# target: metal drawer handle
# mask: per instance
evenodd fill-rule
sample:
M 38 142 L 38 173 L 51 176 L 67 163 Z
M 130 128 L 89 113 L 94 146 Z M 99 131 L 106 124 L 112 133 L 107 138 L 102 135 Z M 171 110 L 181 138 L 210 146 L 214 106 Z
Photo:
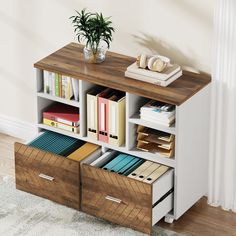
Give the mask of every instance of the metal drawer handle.
M 52 177 L 41 173 L 40 172 L 39 177 L 47 180 L 52 181 L 54 180 L 54 177 Z
M 121 199 L 115 198 L 111 196 L 106 196 L 105 199 L 107 199 L 107 200 L 115 202 L 120 204 L 122 201 Z

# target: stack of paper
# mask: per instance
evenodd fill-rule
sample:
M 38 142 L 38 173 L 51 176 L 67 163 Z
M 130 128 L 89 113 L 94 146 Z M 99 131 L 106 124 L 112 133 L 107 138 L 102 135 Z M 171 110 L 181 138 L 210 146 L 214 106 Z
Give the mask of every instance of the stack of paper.
M 140 109 L 140 117 L 141 119 L 153 122 L 166 126 L 170 126 L 174 123 L 175 119 L 175 107 L 176 106 L 152 100 L 151 100 Z
M 165 69 L 161 73 L 153 71 L 147 69 L 139 68 L 136 63 L 136 62 L 134 63 L 128 67 L 125 73 L 125 76 L 128 77 L 138 80 L 157 85 L 165 87 L 177 79 L 181 76 L 182 76 L 182 71 L 179 65 L 176 64 L 170 65 Z

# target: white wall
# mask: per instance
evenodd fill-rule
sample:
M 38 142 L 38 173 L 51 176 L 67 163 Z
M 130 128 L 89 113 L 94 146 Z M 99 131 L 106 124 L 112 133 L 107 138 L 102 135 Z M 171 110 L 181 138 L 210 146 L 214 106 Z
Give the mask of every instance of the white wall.
M 3 116 L 31 123 L 35 123 L 35 91 L 34 82 L 35 76 L 33 67 L 33 63 L 57 49 L 74 40 L 73 30 L 68 18 L 74 13 L 74 9 L 80 10 L 85 7 L 92 11 L 101 11 L 106 15 L 112 17 L 116 31 L 111 50 L 129 55 L 134 56 L 143 51 L 152 52 L 157 52 L 169 56 L 175 61 L 182 65 L 194 67 L 205 72 L 210 73 L 211 56 L 211 45 L 213 25 L 212 24 L 214 0 L 205 1 L 201 0 L 196 1 L 192 0 L 125 0 L 116 1 L 102 0 L 82 0 L 78 1 L 74 0 L 23 0 L 25 1 L 13 0 L 9 1 L 3 0 L 0 6 L 0 33 L 1 37 L 0 50 L 1 55 L 0 68 L 0 84 L 1 88 L 0 97 L 0 117 Z

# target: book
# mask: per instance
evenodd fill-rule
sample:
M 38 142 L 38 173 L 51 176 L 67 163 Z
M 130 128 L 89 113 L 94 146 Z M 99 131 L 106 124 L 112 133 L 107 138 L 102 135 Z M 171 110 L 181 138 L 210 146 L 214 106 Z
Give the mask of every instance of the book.
M 59 122 L 53 121 L 55 120 L 51 120 L 44 118 L 43 119 L 43 124 L 48 125 L 52 127 L 58 128 L 64 130 L 76 133 L 78 134 L 80 131 L 80 126 L 73 126 L 67 125 Z
M 49 72 L 44 70 L 43 73 L 43 83 L 44 93 L 50 94 L 48 93 L 50 93 L 49 82 L 49 77 L 51 76 L 48 74 L 53 72 Z
M 170 119 L 164 120 L 150 116 L 140 115 L 140 118 L 147 121 L 154 122 L 161 125 L 170 127 L 174 122 L 175 120 L 175 116 L 174 116 Z
M 43 112 L 43 119 L 46 119 L 54 121 L 65 124 L 71 126 L 77 127 L 79 125 L 80 121 L 79 108 L 71 106 L 65 104 L 57 103 L 52 104 L 47 110 Z
M 69 155 L 66 157 L 69 159 L 77 161 L 81 161 L 85 159 L 87 157 L 91 155 L 96 151 L 100 149 L 100 146 L 90 143 L 86 143 L 78 149 L 73 152 Z
M 171 65 L 164 69 L 161 73 L 153 71 L 146 69 L 139 68 L 135 62 L 128 67 L 126 71 L 132 73 L 144 76 L 145 78 L 146 76 L 155 79 L 164 81 L 168 79 L 174 75 L 178 72 L 181 72 L 182 75 L 181 67 L 179 65 L 175 64 Z
M 75 100 L 78 101 L 79 101 L 79 80 L 77 79 L 71 78 L 73 91 L 74 97 Z
M 149 83 L 160 86 L 165 87 L 166 87 L 170 84 L 176 80 L 180 77 L 182 76 L 182 71 L 180 71 L 173 75 L 169 78 L 165 80 L 158 79 L 143 75 L 142 75 L 135 73 L 127 71 L 125 72 L 125 76 L 130 78 L 138 80 Z
M 154 116 L 160 118 L 169 118 L 175 115 L 175 106 L 173 105 L 162 102 L 157 101 L 153 100 L 150 100 L 150 101 L 140 108 L 140 113 L 141 115 Z
M 60 76 L 62 77 L 62 95 L 61 97 L 66 99 L 70 99 L 69 100 L 73 97 L 74 94 L 73 93 L 72 83 L 72 79 L 69 77 L 64 75 Z
M 59 97 L 60 95 L 59 82 L 60 79 L 59 74 L 56 74 L 55 77 L 55 95 Z

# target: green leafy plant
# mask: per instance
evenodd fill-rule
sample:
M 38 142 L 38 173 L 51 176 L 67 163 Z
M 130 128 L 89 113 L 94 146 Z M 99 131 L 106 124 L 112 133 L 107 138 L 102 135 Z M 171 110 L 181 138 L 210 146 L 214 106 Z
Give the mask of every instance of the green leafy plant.
M 108 49 L 110 47 L 110 43 L 112 40 L 112 33 L 114 32 L 114 28 L 112 26 L 112 22 L 109 17 L 104 17 L 102 13 L 94 13 L 86 12 L 86 9 L 84 9 L 80 12 L 76 11 L 77 15 L 73 16 L 70 17 L 71 20 L 74 27 L 74 31 L 76 34 L 78 41 L 78 42 L 82 42 L 84 39 L 86 42 L 86 47 L 92 48 L 91 49 L 94 55 L 97 53 L 99 47 L 101 42 L 104 41 L 107 45 Z

